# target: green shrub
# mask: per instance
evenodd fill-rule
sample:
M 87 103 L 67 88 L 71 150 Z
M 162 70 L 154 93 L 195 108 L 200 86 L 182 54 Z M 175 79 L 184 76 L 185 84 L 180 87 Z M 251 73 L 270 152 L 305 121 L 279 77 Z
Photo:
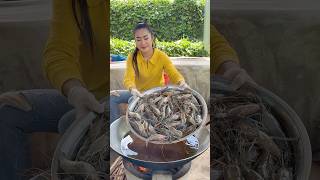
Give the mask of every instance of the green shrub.
M 127 56 L 130 53 L 134 51 L 135 45 L 134 41 L 128 41 L 122 40 L 115 38 L 114 38 L 110 40 L 110 52 L 111 54 L 115 54 Z
M 203 43 L 201 42 L 192 42 L 187 39 L 182 39 L 175 42 L 163 42 L 157 41 L 156 44 L 157 48 L 158 48 L 167 53 L 168 56 L 175 57 L 185 56 L 188 57 L 203 57 L 208 56 L 208 54 L 204 49 Z M 135 45 L 134 41 L 128 41 L 122 40 L 115 38 L 114 38 L 110 40 L 111 55 L 112 54 L 117 54 L 126 56 L 134 51 Z
M 133 38 L 132 31 L 136 23 L 146 20 L 154 30 L 158 39 L 162 41 L 175 41 L 183 38 L 187 38 L 193 40 L 200 40 L 202 37 L 204 19 L 203 15 L 205 0 L 111 0 L 110 5 L 111 5 L 110 12 L 110 28 L 111 37 L 127 40 L 131 40 Z

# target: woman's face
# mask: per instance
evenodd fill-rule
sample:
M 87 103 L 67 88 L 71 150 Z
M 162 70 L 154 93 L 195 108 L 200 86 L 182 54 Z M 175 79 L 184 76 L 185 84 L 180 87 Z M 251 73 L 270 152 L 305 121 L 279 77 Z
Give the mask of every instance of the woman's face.
M 143 53 L 147 53 L 153 50 L 152 44 L 153 42 L 153 38 L 151 34 L 146 28 L 142 28 L 135 31 L 135 37 L 136 47 Z

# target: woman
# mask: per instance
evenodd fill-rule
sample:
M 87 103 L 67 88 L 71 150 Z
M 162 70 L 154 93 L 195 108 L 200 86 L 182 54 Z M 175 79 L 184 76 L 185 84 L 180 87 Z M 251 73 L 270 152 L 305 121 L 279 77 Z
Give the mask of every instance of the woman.
M 118 105 L 121 103 L 127 103 L 129 99 L 133 96 L 140 97 L 142 96 L 141 92 L 142 92 L 155 87 L 164 86 L 164 81 L 163 74 L 165 71 L 168 75 L 171 83 L 179 85 L 182 88 L 189 88 L 185 81 L 183 77 L 177 70 L 174 66 L 169 58 L 166 54 L 155 47 L 155 36 L 150 26 L 146 23 L 138 23 L 133 31 L 136 47 L 134 52 L 128 56 L 127 60 L 125 76 L 124 77 L 124 86 L 129 90 L 112 91 L 110 95 L 110 121 L 112 122 L 120 117 L 120 111 Z
M 2 163 L 0 170 L 0 179 L 25 179 L 23 172 L 31 166 L 28 138 L 32 132 L 63 132 L 71 122 L 59 122 L 59 119 L 67 112 L 75 108 L 75 113 L 68 113 L 69 115 L 81 120 L 90 110 L 101 114 L 105 108 L 97 101 L 106 96 L 108 78 L 106 74 L 108 64 L 105 57 L 107 53 L 107 26 L 109 18 L 107 18 L 107 1 L 103 0 L 53 0 L 53 14 L 50 35 L 44 53 L 44 70 L 47 77 L 56 90 L 51 89 L 29 90 L 4 94 L 0 96 L 0 145 L 1 149 L 0 154 L 0 160 Z M 68 120 L 75 118 L 64 118 Z

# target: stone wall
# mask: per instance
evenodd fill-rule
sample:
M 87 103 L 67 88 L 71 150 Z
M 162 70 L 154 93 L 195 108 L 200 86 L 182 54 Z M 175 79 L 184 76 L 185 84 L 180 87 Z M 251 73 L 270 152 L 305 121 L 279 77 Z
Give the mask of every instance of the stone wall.
M 46 79 L 44 78 L 41 66 L 42 58 L 42 52 L 48 36 L 49 28 L 49 21 L 51 14 L 51 0 L 24 0 L 20 1 L 0 1 L 0 93 L 7 91 L 24 89 L 39 88 L 46 88 L 50 87 Z
M 41 67 L 42 59 L 42 52 L 47 38 L 48 30 L 48 26 L 49 26 L 47 21 L 39 21 L 35 22 L 12 22 L 0 23 L 0 88 L 0 92 L 15 90 L 37 88 L 45 88 L 49 87 L 49 83 L 44 77 L 43 72 Z

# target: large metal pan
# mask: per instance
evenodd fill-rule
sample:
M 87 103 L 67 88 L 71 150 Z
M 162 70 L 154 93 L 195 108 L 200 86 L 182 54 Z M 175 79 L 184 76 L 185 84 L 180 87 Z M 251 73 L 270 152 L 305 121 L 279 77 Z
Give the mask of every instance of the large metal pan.
M 56 148 L 54 153 L 53 158 L 51 165 L 51 176 L 52 180 L 57 180 L 61 179 L 59 175 L 60 166 L 59 163 L 61 157 L 64 157 L 70 160 L 72 160 L 76 150 L 78 147 L 81 140 L 85 135 L 93 121 L 97 116 L 95 113 L 91 112 L 89 114 L 82 119 L 81 119 L 74 121 L 63 135 L 59 141 Z
M 185 164 L 189 162 L 200 155 L 201 154 L 209 147 L 210 141 L 210 135 L 208 129 L 205 127 L 199 130 L 195 135 L 198 138 L 199 142 L 199 147 L 198 152 L 194 155 L 190 157 L 187 158 L 174 161 L 162 162 L 157 162 L 140 160 L 132 157 L 129 157 L 123 154 L 121 150 L 121 141 L 124 137 L 126 135 L 129 133 L 130 129 L 127 124 L 124 116 L 122 116 L 122 117 L 113 122 L 110 127 L 110 147 L 125 159 L 137 165 L 141 166 L 155 170 L 166 170 L 180 166 Z

